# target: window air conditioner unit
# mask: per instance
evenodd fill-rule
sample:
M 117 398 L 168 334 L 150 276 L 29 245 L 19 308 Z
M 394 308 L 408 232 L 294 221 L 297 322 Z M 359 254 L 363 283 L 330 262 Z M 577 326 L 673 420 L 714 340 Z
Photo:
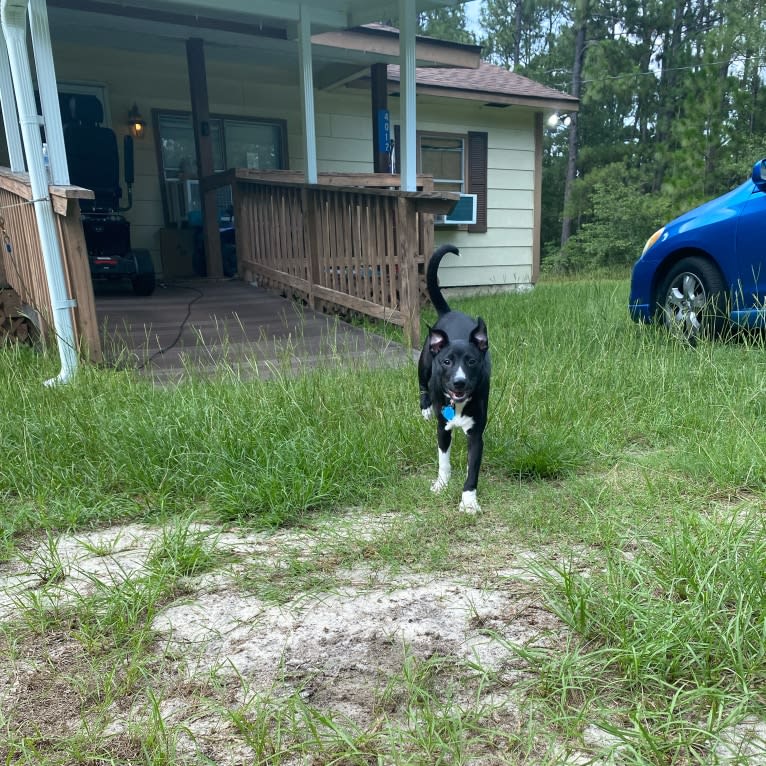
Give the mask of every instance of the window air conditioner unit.
M 454 225 L 475 224 L 477 215 L 477 194 L 461 194 L 452 211 L 448 214 L 435 216 L 434 220 L 435 224 L 444 225 Z

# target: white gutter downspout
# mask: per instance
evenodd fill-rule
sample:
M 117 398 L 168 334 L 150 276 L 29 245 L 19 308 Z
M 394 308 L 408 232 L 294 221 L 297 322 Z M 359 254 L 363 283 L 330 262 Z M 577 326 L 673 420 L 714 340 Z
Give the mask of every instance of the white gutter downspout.
M 0 33 L 0 101 L 6 138 L 9 154 L 11 169 L 14 173 L 25 172 L 24 156 L 19 127 L 18 115 L 14 95 L 14 89 L 8 57 L 8 52 L 4 36 Z
M 302 95 L 302 108 L 304 127 L 305 171 L 306 182 L 310 184 L 316 184 L 318 180 L 316 142 L 316 134 L 313 83 L 313 68 L 311 44 L 311 24 L 310 9 L 301 3 L 299 14 L 299 54 L 300 84 Z
M 415 0 L 399 0 L 400 32 L 400 52 L 401 118 L 402 126 L 400 132 L 402 147 L 396 147 L 400 154 L 400 182 L 402 191 L 417 191 L 416 124 L 416 59 L 415 42 L 417 27 L 417 19 Z
M 0 13 L 3 31 L 7 44 L 11 71 L 34 204 L 35 214 L 41 246 L 53 315 L 52 320 L 57 339 L 62 369 L 57 377 L 46 381 L 46 386 L 68 382 L 77 369 L 78 357 L 71 310 L 76 303 L 68 297 L 61 253 L 57 237 L 53 207 L 49 196 L 40 129 L 40 121 L 36 109 L 26 42 L 26 23 L 28 0 L 1 0 Z

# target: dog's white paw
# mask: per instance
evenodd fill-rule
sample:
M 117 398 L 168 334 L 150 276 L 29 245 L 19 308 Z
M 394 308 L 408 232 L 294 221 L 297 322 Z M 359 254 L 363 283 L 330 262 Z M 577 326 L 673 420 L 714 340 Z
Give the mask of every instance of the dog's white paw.
M 462 498 L 459 507 L 459 511 L 470 514 L 475 514 L 482 511 L 477 499 L 477 494 L 475 490 L 472 491 L 464 491 L 462 494 Z
M 447 486 L 449 481 L 449 477 L 444 477 L 440 476 L 431 484 L 431 491 L 437 494 L 443 491 Z
M 431 407 L 427 407 L 429 408 L 425 408 L 421 409 L 421 413 L 424 420 L 430 420 L 433 416 L 433 408 Z

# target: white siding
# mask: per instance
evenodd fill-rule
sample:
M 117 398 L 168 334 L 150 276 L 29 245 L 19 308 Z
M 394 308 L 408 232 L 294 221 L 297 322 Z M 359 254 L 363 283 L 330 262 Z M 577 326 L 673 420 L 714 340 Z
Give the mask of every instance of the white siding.
M 448 273 L 440 271 L 440 283 L 445 287 L 491 287 L 522 286 L 531 284 L 532 276 L 532 265 L 526 261 L 526 250 L 518 251 L 513 248 L 508 248 L 504 254 L 505 263 L 501 266 L 473 265 L 455 269 Z M 513 264 L 514 257 L 518 259 L 518 263 Z
M 500 109 L 476 105 L 453 109 L 451 123 L 441 124 L 436 118 L 446 119 L 445 109 L 421 105 L 419 109 L 419 128 L 423 130 L 440 130 L 459 133 L 476 130 L 488 132 L 488 229 L 486 233 L 470 233 L 463 227 L 437 227 L 435 239 L 438 244 L 449 242 L 460 248 L 460 258 L 445 259 L 440 270 L 440 283 L 446 287 L 495 286 L 529 284 L 532 280 L 534 221 L 534 166 L 535 156 L 534 117 L 532 113 L 512 108 Z

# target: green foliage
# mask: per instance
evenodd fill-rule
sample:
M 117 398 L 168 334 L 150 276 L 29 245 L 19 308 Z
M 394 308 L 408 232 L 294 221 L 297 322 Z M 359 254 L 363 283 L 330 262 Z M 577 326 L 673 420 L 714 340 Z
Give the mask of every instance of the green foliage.
M 465 44 L 476 44 L 476 34 L 467 28 L 467 20 L 464 6 L 456 6 L 454 7 L 446 7 L 420 13 L 417 15 L 418 34 L 439 39 Z M 382 22 L 398 29 L 400 25 L 398 17 L 390 17 Z
M 641 685 L 661 678 L 663 684 L 689 680 L 702 687 L 736 687 L 761 674 L 766 666 L 766 649 L 762 640 L 762 615 L 766 597 L 766 582 L 760 569 L 766 553 L 763 522 L 760 514 L 752 512 L 709 519 L 696 513 L 682 519 L 672 535 L 659 534 L 645 541 L 635 558 L 627 560 L 622 554 L 608 558 L 605 572 L 587 580 L 562 571 L 566 604 L 560 604 L 558 611 L 588 639 L 604 640 L 615 650 L 615 660 L 634 684 Z M 636 647 L 642 647 L 644 652 L 637 654 Z M 662 652 L 656 649 L 662 641 Z
M 535 59 L 546 58 L 550 56 L 558 34 L 566 20 L 568 11 L 567 4 L 558 0 L 545 0 L 539 3 L 532 0 L 485 0 L 480 11 L 480 23 L 487 36 L 482 41 L 485 54 L 493 62 L 515 70 L 524 72 Z
M 678 212 L 725 192 L 745 178 L 753 162 L 766 154 L 766 90 L 763 86 L 762 63 L 766 58 L 766 30 L 757 20 L 766 16 L 765 0 L 694 0 L 680 4 L 674 0 L 623 0 L 605 5 L 581 0 L 548 0 L 540 4 L 521 0 L 484 0 L 480 16 L 485 57 L 559 90 L 572 93 L 575 35 L 583 19 L 586 33 L 578 120 L 569 130 L 576 130 L 577 159 L 571 232 L 580 239 L 560 253 L 566 168 L 567 130 L 552 131 L 545 141 L 544 210 L 542 228 L 543 252 L 559 266 L 583 268 L 594 264 L 635 259 L 635 246 L 655 224 L 648 222 L 666 208 Z M 605 194 L 602 171 L 616 162 L 641 171 L 640 185 L 629 181 L 623 189 L 611 188 L 625 196 L 622 205 Z M 620 241 L 607 252 L 609 220 L 630 224 L 617 230 Z M 634 223 L 626 212 L 637 204 L 638 218 Z M 660 196 L 655 203 L 642 198 L 649 194 Z M 598 205 L 608 205 L 602 213 L 595 210 Z
M 437 9 L 419 14 L 418 19 L 419 34 L 439 39 L 466 44 L 476 44 L 476 36 L 472 31 L 468 30 L 465 9 L 462 5 Z
M 745 505 L 708 514 L 697 509 L 675 511 L 667 527 L 621 544 L 605 555 L 605 563 L 585 577 L 567 563 L 544 562 L 531 567 L 547 585 L 551 607 L 581 639 L 563 652 L 516 650 L 546 674 L 545 705 L 561 719 L 577 720 L 583 713 L 572 702 L 572 687 L 593 706 L 596 699 L 602 702 L 600 727 L 611 735 L 624 763 L 751 763 L 764 753 L 763 740 L 736 730 L 753 715 L 762 716 L 758 691 L 766 674 L 763 621 L 766 587 L 762 566 L 766 547 L 761 510 Z
M 629 170 L 620 162 L 594 170 L 575 186 L 571 204 L 580 222 L 579 228 L 562 249 L 548 264 L 553 270 L 566 272 L 584 269 L 600 269 L 612 267 L 626 267 L 633 263 L 640 254 L 646 239 L 667 220 L 672 217 L 670 204 L 666 196 L 648 193 L 646 181 L 641 183 L 641 173 Z

